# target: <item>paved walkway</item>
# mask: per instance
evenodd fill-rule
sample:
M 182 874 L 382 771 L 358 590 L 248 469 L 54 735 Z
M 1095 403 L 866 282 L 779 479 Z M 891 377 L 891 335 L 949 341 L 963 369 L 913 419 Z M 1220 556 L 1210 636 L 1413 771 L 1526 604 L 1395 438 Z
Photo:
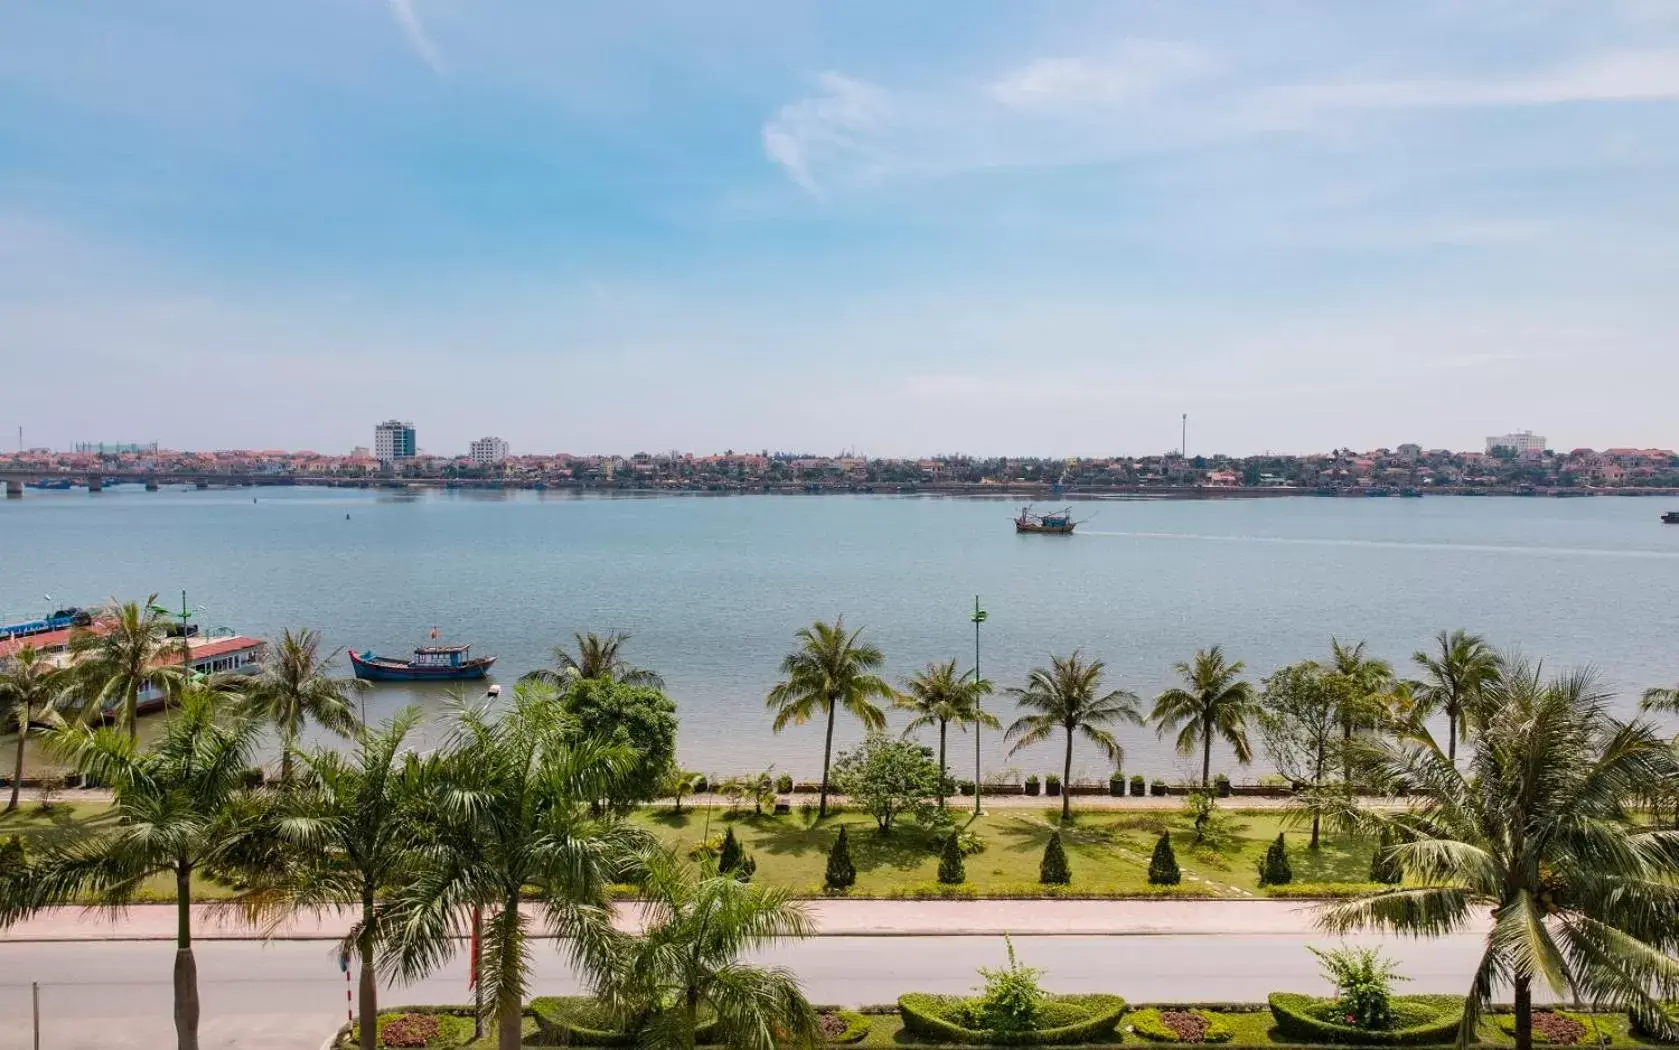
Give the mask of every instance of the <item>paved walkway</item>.
M 1302 935 L 1314 932 L 1312 904 L 1296 901 L 1194 900 L 1170 901 L 997 900 L 973 901 L 819 900 L 808 902 L 822 937 L 992 936 L 1008 933 L 1029 936 Z M 43 912 L 0 931 L 0 942 L 137 941 L 173 940 L 177 915 L 172 905 L 136 905 L 117 917 L 95 910 L 68 908 Z M 194 905 L 194 938 L 201 940 L 261 940 L 264 934 L 223 905 Z M 349 928 L 351 919 L 345 912 L 301 916 L 273 934 L 274 938 L 293 940 L 339 940 Z M 619 923 L 626 929 L 638 929 L 641 921 L 639 904 L 621 905 Z

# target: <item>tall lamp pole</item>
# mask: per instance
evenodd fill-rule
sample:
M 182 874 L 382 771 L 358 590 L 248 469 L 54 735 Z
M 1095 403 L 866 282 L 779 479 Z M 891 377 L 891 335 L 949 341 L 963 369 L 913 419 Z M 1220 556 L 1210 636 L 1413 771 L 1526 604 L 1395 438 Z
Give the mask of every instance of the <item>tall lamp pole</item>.
M 979 595 L 975 595 L 974 610 L 970 618 L 974 625 L 975 635 L 975 662 L 974 673 L 976 684 L 981 680 L 980 667 L 980 626 L 987 619 L 988 613 L 980 607 Z M 980 744 L 981 724 L 976 720 L 974 725 L 975 747 L 974 813 L 977 818 L 981 813 L 981 773 Z M 976 694 L 976 714 L 979 707 L 979 700 Z

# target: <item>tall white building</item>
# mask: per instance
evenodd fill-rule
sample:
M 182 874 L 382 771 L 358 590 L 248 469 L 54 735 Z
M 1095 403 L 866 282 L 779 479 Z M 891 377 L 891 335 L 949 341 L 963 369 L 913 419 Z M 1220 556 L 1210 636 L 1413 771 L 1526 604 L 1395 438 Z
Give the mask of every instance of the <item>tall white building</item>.
M 476 466 L 488 466 L 502 463 L 509 455 L 509 444 L 498 437 L 489 436 L 474 440 L 470 446 L 470 458 Z
M 392 419 L 378 424 L 375 428 L 374 455 L 379 462 L 386 465 L 413 459 L 416 453 L 416 432 L 412 423 Z
M 1543 453 L 1546 448 L 1546 440 L 1544 436 L 1535 434 L 1530 431 L 1521 431 L 1503 435 L 1486 437 L 1486 451 L 1489 455 L 1498 447 L 1509 448 L 1518 454 L 1529 453 Z

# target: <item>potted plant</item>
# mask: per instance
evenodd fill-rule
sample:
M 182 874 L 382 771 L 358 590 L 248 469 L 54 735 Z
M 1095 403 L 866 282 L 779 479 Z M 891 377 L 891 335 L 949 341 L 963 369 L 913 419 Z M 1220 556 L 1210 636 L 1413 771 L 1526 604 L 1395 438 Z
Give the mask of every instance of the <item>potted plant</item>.
M 777 777 L 775 787 L 776 792 L 780 794 L 792 794 L 794 783 L 792 776 L 786 772 Z
M 1150 783 L 1150 796 L 1161 797 L 1167 795 L 1167 784 L 1163 779 L 1157 778 Z
M 1040 782 L 1039 777 L 1035 774 L 1030 774 L 1025 778 L 1024 787 L 1026 796 L 1038 796 L 1040 793 Z
M 1050 797 L 1058 797 L 1061 793 L 1062 784 L 1059 775 L 1055 774 L 1049 774 L 1045 780 L 1045 785 L 1046 795 Z
M 1123 797 L 1126 792 L 1126 779 L 1120 771 L 1117 770 L 1110 775 L 1109 782 L 1109 793 L 1111 797 Z
M 1220 798 L 1227 798 L 1231 796 L 1232 788 L 1231 782 L 1228 776 L 1221 773 L 1216 776 L 1213 783 L 1217 797 Z
M 1134 797 L 1141 797 L 1145 795 L 1146 786 L 1145 779 L 1141 774 L 1133 774 L 1130 779 L 1130 795 Z
M 965 779 L 958 781 L 957 785 L 959 793 L 964 796 L 972 797 L 974 794 L 974 781 Z

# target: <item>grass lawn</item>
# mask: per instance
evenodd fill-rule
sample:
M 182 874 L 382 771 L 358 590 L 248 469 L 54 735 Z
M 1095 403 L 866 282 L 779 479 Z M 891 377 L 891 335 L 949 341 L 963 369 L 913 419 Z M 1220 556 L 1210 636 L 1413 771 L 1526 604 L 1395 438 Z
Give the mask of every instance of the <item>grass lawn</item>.
M 62 841 L 83 835 L 100 833 L 116 827 L 108 804 L 100 802 L 56 802 L 46 808 L 29 801 L 10 814 L 0 815 L 0 840 L 18 837 L 27 851 L 56 840 Z M 174 878 L 166 873 L 147 879 L 139 894 L 140 901 L 175 902 Z M 193 892 L 195 900 L 212 900 L 225 899 L 233 895 L 230 889 L 194 875 Z

